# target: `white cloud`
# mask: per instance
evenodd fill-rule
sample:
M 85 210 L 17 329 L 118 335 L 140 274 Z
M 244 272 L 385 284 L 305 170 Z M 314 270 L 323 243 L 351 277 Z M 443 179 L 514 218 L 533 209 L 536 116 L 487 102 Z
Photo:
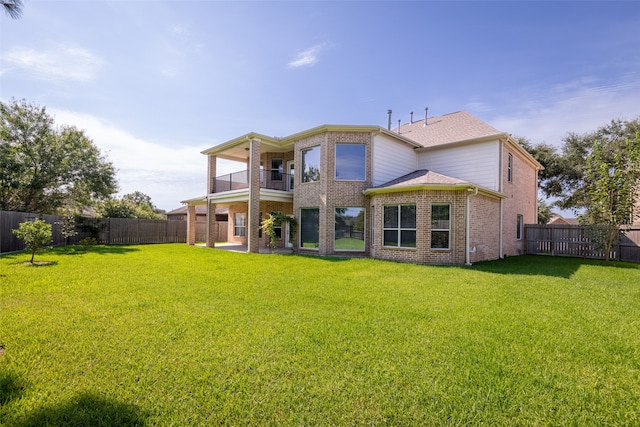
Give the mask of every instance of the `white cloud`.
M 92 115 L 64 110 L 48 109 L 58 125 L 67 124 L 84 130 L 86 134 L 116 167 L 121 195 L 135 191 L 140 191 L 150 196 L 154 204 L 160 208 L 170 210 L 180 206 L 180 201 L 206 194 L 206 182 L 207 160 L 201 151 L 212 146 L 215 142 L 198 145 L 174 145 L 162 144 L 135 136 L 111 123 Z M 225 166 L 219 168 L 219 175 L 237 171 L 237 166 L 232 170 L 225 170 Z
M 630 73 L 619 77 L 616 81 L 605 81 L 589 78 L 568 82 L 545 89 L 530 90 L 513 96 L 510 100 L 513 104 L 508 106 L 509 112 L 492 118 L 487 117 L 487 121 L 496 128 L 516 135 L 526 137 L 534 143 L 544 142 L 559 146 L 568 132 L 583 133 L 593 131 L 617 118 L 632 119 L 640 115 L 640 105 L 637 98 L 640 93 L 640 73 Z
M 41 50 L 28 47 L 15 47 L 2 56 L 3 61 L 13 67 L 18 69 L 39 79 L 50 80 L 69 80 L 87 82 L 96 78 L 98 72 L 104 63 L 104 60 L 89 50 L 78 46 L 60 44 L 56 44 Z
M 311 66 L 317 63 L 319 59 L 319 54 L 327 47 L 327 43 L 323 43 L 314 46 L 306 50 L 299 52 L 293 60 L 288 63 L 288 68 L 297 68 L 305 66 Z

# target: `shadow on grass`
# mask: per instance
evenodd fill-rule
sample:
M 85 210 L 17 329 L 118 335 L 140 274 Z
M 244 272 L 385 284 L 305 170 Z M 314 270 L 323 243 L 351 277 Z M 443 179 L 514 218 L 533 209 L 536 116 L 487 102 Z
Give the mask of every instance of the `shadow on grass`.
M 80 393 L 66 402 L 59 405 L 41 409 L 36 411 L 22 419 L 15 421 L 7 425 L 14 427 L 57 426 L 61 427 L 70 426 L 78 427 L 115 426 L 144 426 L 148 415 L 135 405 L 119 402 L 113 399 L 91 393 Z
M 521 255 L 493 261 L 488 261 L 476 263 L 470 268 L 477 271 L 501 274 L 542 275 L 564 278 L 570 278 L 582 265 L 595 265 L 606 266 L 605 262 L 600 260 L 565 257 L 558 257 L 539 255 Z M 612 261 L 608 267 L 615 268 L 640 269 L 640 265 Z
M 14 374 L 9 372 L 2 372 L 0 375 L 0 407 L 4 406 L 12 401 L 21 397 L 26 387 L 20 378 Z

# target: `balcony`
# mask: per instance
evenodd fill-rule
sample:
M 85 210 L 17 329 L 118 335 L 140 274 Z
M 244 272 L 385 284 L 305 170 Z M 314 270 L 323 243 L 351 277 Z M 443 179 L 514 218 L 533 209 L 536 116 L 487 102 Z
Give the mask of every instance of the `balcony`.
M 260 170 L 260 188 L 283 191 L 293 191 L 294 183 L 293 175 L 277 170 Z M 215 189 L 214 193 L 218 193 L 235 190 L 249 189 L 249 174 L 247 170 L 237 172 L 216 177 L 215 180 Z

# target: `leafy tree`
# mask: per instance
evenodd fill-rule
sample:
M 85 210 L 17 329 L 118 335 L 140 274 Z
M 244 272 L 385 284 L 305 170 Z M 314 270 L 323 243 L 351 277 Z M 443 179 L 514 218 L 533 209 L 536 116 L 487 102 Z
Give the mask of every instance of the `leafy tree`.
M 36 251 L 51 243 L 52 239 L 52 226 L 40 219 L 36 219 L 33 221 L 28 221 L 20 223 L 18 228 L 11 231 L 20 239 L 24 241 L 26 248 L 31 251 L 31 257 L 30 262 L 33 264 Z
M 64 240 L 64 249 L 66 253 L 67 247 L 69 238 L 77 235 L 78 233 L 76 230 L 75 215 L 71 214 L 65 214 L 61 220 L 55 223 L 60 226 L 59 230 L 60 234 Z
M 546 224 L 550 221 L 552 214 L 550 205 L 545 201 L 541 199 L 539 199 L 538 204 L 538 224 Z
M 581 216 L 581 222 L 591 225 L 590 232 L 591 236 L 605 252 L 605 259 L 608 264 L 611 249 L 621 234 L 625 232 L 624 225 L 631 224 L 638 215 L 637 199 L 640 188 L 640 132 L 637 132 L 634 140 L 627 140 L 625 150 L 614 153 L 612 159 L 607 157 L 601 143 L 597 140 L 593 146 L 592 152 L 588 157 L 586 162 L 585 191 L 589 201 L 585 214 Z
M 116 191 L 117 185 L 114 167 L 83 132 L 72 126 L 55 127 L 53 119 L 49 116 L 44 108 L 24 101 L 13 100 L 7 103 L 0 102 L 0 168 L 3 172 L 0 176 L 0 209 L 4 210 L 43 213 L 53 213 L 64 207 L 76 207 L 93 206 L 100 200 L 107 198 Z
M 586 160 L 591 154 L 596 141 L 600 143 L 602 161 L 612 162 L 616 154 L 622 154 L 626 148 L 626 141 L 634 139 L 636 132 L 640 131 L 640 116 L 632 120 L 616 119 L 592 132 L 584 134 L 570 133 L 563 139 L 561 147 L 557 148 L 547 143 L 533 144 L 522 138 L 518 141 L 546 168 L 539 173 L 540 189 L 547 197 L 555 199 L 553 204 L 563 209 L 573 209 L 577 211 L 587 208 L 590 200 L 587 193 L 586 170 Z
M 119 199 L 113 198 L 108 200 L 103 203 L 99 210 L 100 215 L 104 217 L 115 218 L 127 218 L 150 219 L 163 219 L 165 218 L 161 211 L 154 206 L 149 195 L 136 191 L 133 193 L 126 194 Z
M 11 18 L 16 19 L 20 18 L 22 14 L 23 0 L 0 0 L 0 3 L 5 11 Z

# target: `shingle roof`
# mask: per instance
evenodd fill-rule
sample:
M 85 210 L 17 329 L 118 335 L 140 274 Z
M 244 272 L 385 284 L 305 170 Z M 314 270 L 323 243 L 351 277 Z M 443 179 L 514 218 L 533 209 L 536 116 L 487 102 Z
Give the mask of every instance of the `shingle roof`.
M 386 188 L 396 188 L 421 185 L 452 185 L 469 184 L 469 182 L 441 174 L 428 170 L 418 170 L 390 181 L 381 185 L 374 187 L 375 189 Z
M 425 147 L 429 147 L 456 142 L 476 139 L 485 137 L 502 135 L 505 133 L 498 130 L 476 117 L 465 111 L 461 111 L 439 116 L 429 118 L 425 127 L 425 119 L 409 123 L 400 126 L 400 135 L 415 141 Z M 399 129 L 392 130 L 397 133 Z

